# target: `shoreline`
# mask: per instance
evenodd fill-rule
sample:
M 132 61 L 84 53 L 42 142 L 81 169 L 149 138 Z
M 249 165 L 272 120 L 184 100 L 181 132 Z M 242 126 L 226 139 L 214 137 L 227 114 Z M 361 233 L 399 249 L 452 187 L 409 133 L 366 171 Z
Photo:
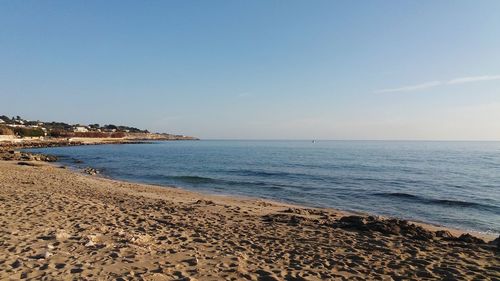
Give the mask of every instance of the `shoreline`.
M 21 139 L 14 141 L 0 141 L 0 151 L 25 149 L 32 148 L 40 148 L 61 147 L 74 146 L 95 145 L 118 144 L 138 144 L 151 143 L 157 141 L 195 141 L 200 139 L 192 138 L 166 139 L 156 138 L 126 138 L 72 138 L 68 139 L 64 138 L 56 138 L 40 140 L 36 139 Z
M 114 280 L 118 279 L 171 280 L 305 280 L 388 279 L 411 280 L 456 278 L 475 279 L 499 279 L 498 262 L 498 247 L 469 235 L 456 236 L 447 231 L 431 231 L 409 222 L 387 218 L 355 215 L 331 209 L 306 208 L 272 201 L 203 194 L 183 189 L 133 183 L 89 175 L 61 168 L 57 164 L 38 161 L 0 161 L 0 236 L 0 279 L 58 279 L 65 278 Z
M 419 220 L 408 219 L 391 216 L 380 215 L 367 212 L 352 210 L 347 210 L 331 207 L 321 207 L 310 205 L 272 199 L 225 193 L 216 193 L 208 191 L 202 191 L 194 190 L 180 186 L 173 186 L 158 184 L 147 183 L 138 181 L 129 181 L 115 178 L 101 174 L 93 176 L 97 177 L 123 183 L 143 185 L 153 186 L 163 188 L 171 188 L 193 193 L 201 197 L 218 197 L 237 200 L 241 200 L 259 202 L 263 202 L 279 206 L 309 210 L 323 211 L 335 213 L 345 216 L 351 216 L 374 217 L 384 219 L 391 219 L 405 221 L 422 227 L 427 230 L 435 232 L 438 231 L 448 231 L 453 235 L 457 237 L 463 234 L 470 234 L 487 242 L 490 242 L 496 239 L 500 234 L 462 229 Z M 74 172 L 81 173 L 75 168 Z M 57 162 L 53 164 L 56 165 Z
M 158 184 L 154 184 L 137 181 L 129 181 L 121 179 L 116 179 L 112 177 L 101 174 L 92 167 L 86 167 L 96 171 L 92 175 L 106 179 L 133 184 L 156 186 L 166 188 L 177 188 L 188 192 L 192 192 L 204 196 L 221 196 L 229 198 L 250 200 L 261 201 L 265 201 L 271 204 L 282 204 L 297 208 L 314 209 L 331 211 L 349 215 L 357 215 L 366 217 L 373 216 L 388 219 L 395 219 L 407 221 L 423 227 L 431 231 L 439 231 L 441 230 L 448 231 L 455 236 L 459 236 L 463 234 L 470 234 L 486 241 L 491 241 L 497 238 L 500 234 L 464 229 L 432 223 L 427 221 L 401 218 L 393 216 L 380 215 L 362 211 L 354 210 L 347 210 L 331 207 L 323 207 L 297 203 L 282 201 L 275 199 L 271 199 L 226 193 L 218 193 L 207 191 L 192 190 L 181 186 L 173 186 Z M 33 146 L 33 142 L 21 143 L 21 147 L 7 147 L 7 149 L 13 149 L 17 151 L 23 149 L 75 146 L 116 144 L 148 144 L 155 140 L 147 139 L 142 140 L 99 138 L 79 138 L 69 142 L 58 140 L 46 142 L 38 142 Z M 74 173 L 85 173 L 85 171 L 80 171 L 79 167 L 67 165 Z M 167 140 L 156 140 L 157 141 L 176 141 L 197 140 L 199 139 L 180 139 L 176 140 L 171 139 Z M 41 161 L 54 162 L 54 166 L 60 166 L 57 158 L 55 161 L 48 160 L 44 160 L 42 156 Z M 0 146 L 0 154 L 4 149 L 5 151 L 5 147 Z M 28 154 L 35 154 L 31 152 L 24 152 Z M 39 162 L 39 158 L 34 160 Z M 43 156 L 45 154 L 37 154 Z
M 138 181 L 119 179 L 100 173 L 91 176 L 122 183 L 151 186 L 170 189 L 176 189 L 193 193 L 201 197 L 218 197 L 230 199 L 260 202 L 265 202 L 274 205 L 284 206 L 292 208 L 307 209 L 337 213 L 346 216 L 350 216 L 375 217 L 385 219 L 392 219 L 406 221 L 410 223 L 418 225 L 430 231 L 448 231 L 455 236 L 459 236 L 463 234 L 470 234 L 478 238 L 482 239 L 486 242 L 490 242 L 496 239 L 500 234 L 473 230 L 462 229 L 454 227 L 442 225 L 421 220 L 407 219 L 394 216 L 381 215 L 362 211 L 352 210 L 346 210 L 338 208 L 316 206 L 291 202 L 284 200 L 282 201 L 275 199 L 256 197 L 245 195 L 238 195 L 227 193 L 219 193 L 201 190 L 195 190 L 181 186 L 173 185 L 168 185 L 149 183 Z M 85 174 L 85 171 L 71 166 L 67 166 L 72 172 Z M 50 164 L 57 166 L 58 162 Z

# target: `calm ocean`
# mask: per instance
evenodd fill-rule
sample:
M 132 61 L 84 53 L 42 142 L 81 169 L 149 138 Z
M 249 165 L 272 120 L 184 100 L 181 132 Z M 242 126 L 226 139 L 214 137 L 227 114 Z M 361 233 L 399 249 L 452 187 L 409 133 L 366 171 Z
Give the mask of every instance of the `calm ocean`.
M 306 205 L 360 211 L 422 221 L 469 230 L 500 234 L 500 142 L 415 142 L 393 141 L 297 141 L 207 141 L 180 141 L 143 144 L 90 146 L 36 149 L 40 152 L 58 155 L 63 163 L 79 168 L 90 166 L 101 170 L 104 175 L 129 181 L 178 186 L 197 191 L 258 197 Z M 84 163 L 75 163 L 76 158 Z

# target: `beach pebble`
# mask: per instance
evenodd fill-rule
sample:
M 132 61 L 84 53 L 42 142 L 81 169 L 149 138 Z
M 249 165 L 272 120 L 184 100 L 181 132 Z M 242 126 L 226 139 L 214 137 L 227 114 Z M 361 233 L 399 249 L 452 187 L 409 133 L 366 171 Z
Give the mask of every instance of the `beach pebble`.
M 198 259 L 195 257 L 192 258 L 184 260 L 184 262 L 185 262 L 190 266 L 196 266 L 198 263 Z
M 88 242 L 84 245 L 87 247 L 92 247 L 96 246 L 99 241 L 99 239 L 100 235 L 98 234 L 94 235 L 89 235 L 87 236 L 88 240 Z
M 71 235 L 67 234 L 65 230 L 58 230 L 55 235 L 56 239 L 59 241 L 63 241 L 69 238 L 70 236 Z
M 48 251 L 47 250 L 44 254 L 44 258 L 48 258 L 54 255 L 52 254 L 54 253 L 52 253 Z
M 30 258 L 35 259 L 45 259 L 51 257 L 53 254 L 48 251 L 43 251 L 45 252 L 40 253 L 30 257 Z
M 440 230 L 435 232 L 436 237 L 444 238 L 447 239 L 454 238 L 454 237 L 449 231 L 445 230 Z
M 12 264 L 11 262 L 10 266 L 15 269 L 16 268 L 21 267 L 23 265 L 22 261 L 21 261 L 19 259 L 15 260 Z
M 109 256 L 113 258 L 118 258 L 119 257 L 119 253 L 115 252 L 112 252 L 112 254 L 111 252 Z

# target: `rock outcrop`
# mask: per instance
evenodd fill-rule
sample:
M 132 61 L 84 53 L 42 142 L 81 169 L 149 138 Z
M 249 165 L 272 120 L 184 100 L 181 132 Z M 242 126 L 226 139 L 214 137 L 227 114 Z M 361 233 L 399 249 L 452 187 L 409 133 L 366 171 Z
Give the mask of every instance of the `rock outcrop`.
M 37 154 L 35 153 L 23 152 L 12 150 L 7 150 L 9 151 L 0 152 L 0 160 L 11 161 L 36 161 L 53 162 L 57 161 L 57 157 L 52 155 Z
M 100 173 L 97 169 L 89 167 L 88 167 L 84 169 L 84 173 L 91 175 L 96 175 Z
M 345 229 L 351 229 L 361 231 L 374 231 L 379 232 L 385 235 L 402 235 L 417 240 L 428 241 L 434 238 L 435 234 L 431 231 L 429 231 L 420 226 L 410 223 L 406 220 L 394 219 L 384 219 L 372 216 L 365 217 L 363 216 L 344 216 L 335 223 L 335 226 Z

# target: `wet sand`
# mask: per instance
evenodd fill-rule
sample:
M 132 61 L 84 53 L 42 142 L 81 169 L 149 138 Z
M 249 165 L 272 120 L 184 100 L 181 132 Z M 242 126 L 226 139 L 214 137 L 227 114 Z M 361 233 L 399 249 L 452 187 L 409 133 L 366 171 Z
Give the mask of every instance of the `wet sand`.
M 0 280 L 20 279 L 35 280 L 366 280 L 500 280 L 500 258 L 497 246 L 476 239 L 472 236 L 453 237 L 441 228 L 414 225 L 404 221 L 358 216 L 330 209 L 313 209 L 260 200 L 207 195 L 178 189 L 123 182 L 82 174 L 37 161 L 31 161 L 19 166 L 18 161 L 0 161 Z M 455 236 L 461 233 L 452 231 Z

